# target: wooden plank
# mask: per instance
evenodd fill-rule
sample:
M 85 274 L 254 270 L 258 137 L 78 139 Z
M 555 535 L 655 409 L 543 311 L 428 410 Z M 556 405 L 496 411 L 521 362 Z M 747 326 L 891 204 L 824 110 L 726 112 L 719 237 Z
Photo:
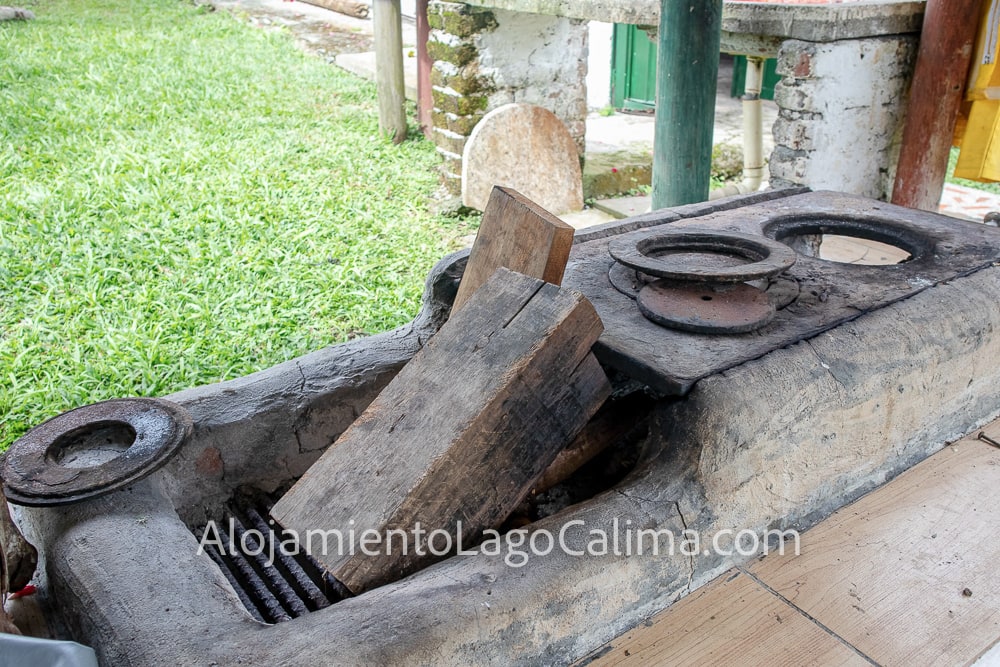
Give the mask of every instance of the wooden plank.
M 393 143 L 398 144 L 405 140 L 407 135 L 407 127 L 405 111 L 405 82 L 404 78 L 401 9 L 400 0 L 373 0 L 373 25 L 376 66 L 376 84 L 379 112 L 379 130 L 392 138 Z
M 358 18 L 368 18 L 370 13 L 370 3 L 363 0 L 303 0 L 304 2 L 346 15 Z
M 649 416 L 652 411 L 655 400 L 642 393 L 635 393 L 623 398 L 606 403 L 570 444 L 556 455 L 555 459 L 538 480 L 534 489 L 534 493 L 541 493 L 564 481 L 599 454 L 609 447 L 647 432 Z
M 1000 512 L 1000 450 L 969 437 L 922 462 L 893 481 L 842 510 L 803 535 L 801 555 L 769 556 L 750 570 L 773 589 L 881 665 L 956 665 L 969 663 L 1000 638 L 1000 578 L 995 575 L 1000 554 Z M 995 423 L 987 432 L 1000 441 L 1000 427 Z
M 592 306 L 581 295 L 505 269 L 501 269 L 456 313 L 387 386 L 363 414 L 273 508 L 271 514 L 283 528 L 297 530 L 301 542 L 330 573 L 355 593 L 395 580 L 438 559 L 426 545 L 429 532 L 441 529 L 454 537 L 460 535 L 466 548 L 486 529 L 499 524 L 525 496 L 559 451 L 575 437 L 611 392 L 608 380 L 589 350 L 604 328 Z M 337 531 L 348 539 L 341 550 L 332 541 L 324 554 L 321 542 L 308 543 L 308 530 Z M 367 547 L 374 555 L 362 554 L 360 540 L 366 529 L 384 537 L 379 548 Z M 434 550 L 443 551 L 447 541 L 439 534 Z M 403 554 L 401 532 L 405 532 L 409 547 Z M 426 532 L 419 540 L 413 531 L 418 525 Z
M 980 0 L 927 0 L 899 158 L 891 200 L 894 204 L 936 212 L 943 188 L 956 119 L 962 99 L 972 55 L 981 4 Z
M 503 267 L 556 285 L 560 284 L 573 242 L 574 229 L 512 188 L 493 186 L 453 307 L 453 313 L 461 308 L 471 296 L 498 268 Z
M 621 636 L 596 653 L 598 658 L 580 663 L 595 667 L 669 665 L 735 665 L 869 665 L 866 661 L 841 642 L 744 574 L 733 570 L 688 596 L 638 627 Z

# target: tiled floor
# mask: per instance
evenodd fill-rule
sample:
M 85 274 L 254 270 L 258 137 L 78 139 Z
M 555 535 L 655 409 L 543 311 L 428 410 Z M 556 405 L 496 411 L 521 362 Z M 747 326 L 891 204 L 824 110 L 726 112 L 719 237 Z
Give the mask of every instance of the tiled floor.
M 994 510 L 1000 503 L 1000 449 L 977 438 L 978 429 L 802 534 L 800 554 L 771 555 L 732 570 L 596 652 L 583 664 L 600 665 L 938 665 L 995 665 L 1000 656 L 994 647 L 1000 639 L 1000 577 L 995 576 L 1000 550 L 1000 515 Z M 988 436 L 1000 441 L 1000 420 L 982 430 Z
M 983 221 L 985 215 L 992 212 L 1000 213 L 1000 195 L 982 191 L 958 185 L 947 183 L 944 189 L 939 207 L 940 212 L 955 217 L 965 218 L 978 221 Z

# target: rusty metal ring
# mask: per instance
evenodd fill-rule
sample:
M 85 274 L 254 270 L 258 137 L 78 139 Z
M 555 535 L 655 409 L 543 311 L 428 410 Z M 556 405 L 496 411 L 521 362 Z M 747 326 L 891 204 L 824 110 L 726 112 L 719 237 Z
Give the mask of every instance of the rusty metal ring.
M 690 229 L 660 230 L 642 235 L 637 241 L 634 234 L 619 237 L 609 243 L 609 252 L 619 263 L 653 276 L 670 280 L 688 282 L 704 282 L 720 284 L 744 282 L 770 277 L 789 269 L 796 261 L 796 253 L 786 245 L 763 236 L 734 232 Z M 733 259 L 734 263 L 728 266 L 706 260 L 705 254 Z
M 2 473 L 5 494 L 10 502 L 30 506 L 51 506 L 69 504 L 103 495 L 127 486 L 150 474 L 163 465 L 189 438 L 193 430 L 193 420 L 185 408 L 167 400 L 144 398 L 123 398 L 96 403 L 65 412 L 37 426 L 12 444 L 4 461 Z

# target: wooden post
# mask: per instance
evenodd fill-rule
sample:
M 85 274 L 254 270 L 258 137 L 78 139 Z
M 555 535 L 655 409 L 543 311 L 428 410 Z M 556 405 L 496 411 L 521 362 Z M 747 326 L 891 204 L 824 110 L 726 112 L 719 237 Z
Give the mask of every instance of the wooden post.
M 721 33 L 722 0 L 661 0 L 658 42 L 652 205 L 653 209 L 706 201 L 709 195 L 712 143 Z
M 405 140 L 407 132 L 405 109 L 405 90 L 403 66 L 401 12 L 400 0 L 374 0 L 373 5 L 374 14 L 373 21 L 376 63 L 376 81 L 379 110 L 379 127 L 382 132 L 391 136 L 394 143 L 398 144 Z
M 416 0 L 417 56 L 418 122 L 426 138 L 432 139 L 433 122 L 432 118 L 433 104 L 432 90 L 430 80 L 432 64 L 427 48 L 430 30 L 428 20 L 428 0 Z
M 892 202 L 899 205 L 933 211 L 938 208 L 946 173 L 955 124 L 968 74 L 981 8 L 980 0 L 927 0 L 915 70 L 911 86 L 905 126 L 892 195 Z

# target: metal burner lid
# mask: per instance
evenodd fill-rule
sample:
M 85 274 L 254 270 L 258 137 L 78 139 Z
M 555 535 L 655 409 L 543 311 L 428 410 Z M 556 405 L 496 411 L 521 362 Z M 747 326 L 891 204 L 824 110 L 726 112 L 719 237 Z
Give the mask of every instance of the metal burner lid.
M 2 473 L 5 494 L 11 503 L 32 506 L 49 506 L 69 504 L 100 496 L 122 488 L 147 476 L 167 462 L 189 438 L 193 430 L 193 421 L 186 409 L 170 401 L 147 398 L 125 398 L 106 401 L 71 410 L 42 423 L 13 443 L 5 458 Z

